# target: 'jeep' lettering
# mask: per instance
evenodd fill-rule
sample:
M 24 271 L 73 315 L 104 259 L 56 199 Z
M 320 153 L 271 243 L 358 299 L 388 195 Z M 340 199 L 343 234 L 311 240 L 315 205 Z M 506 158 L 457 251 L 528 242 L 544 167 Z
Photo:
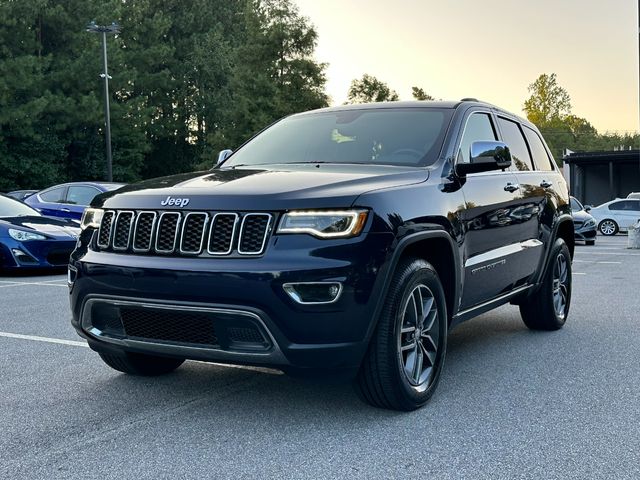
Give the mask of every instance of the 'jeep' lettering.
M 160 202 L 162 206 L 177 206 L 182 208 L 183 207 L 187 206 L 189 204 L 190 200 L 189 198 L 174 198 L 170 196 L 169 195 L 166 199 Z

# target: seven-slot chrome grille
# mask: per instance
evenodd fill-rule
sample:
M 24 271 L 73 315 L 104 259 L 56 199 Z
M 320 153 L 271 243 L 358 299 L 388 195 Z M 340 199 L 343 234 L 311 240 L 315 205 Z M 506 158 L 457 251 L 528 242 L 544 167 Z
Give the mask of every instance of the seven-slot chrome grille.
M 234 253 L 241 255 L 259 255 L 263 253 L 273 222 L 273 215 L 266 213 L 205 212 L 198 211 L 184 212 L 168 211 L 158 212 L 154 211 L 110 210 L 105 212 L 97 235 L 96 243 L 99 249 L 117 252 L 144 253 L 163 255 L 177 255 L 194 256 L 204 254 L 215 256 L 230 255 Z

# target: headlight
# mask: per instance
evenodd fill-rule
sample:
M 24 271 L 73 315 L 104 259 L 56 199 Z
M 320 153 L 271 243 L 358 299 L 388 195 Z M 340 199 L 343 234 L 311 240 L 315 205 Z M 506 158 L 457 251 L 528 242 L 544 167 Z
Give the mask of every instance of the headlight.
M 37 233 L 20 230 L 10 229 L 9 228 L 8 232 L 10 236 L 14 239 L 18 241 L 41 240 L 47 239 L 45 236 Z
M 342 210 L 340 211 L 293 211 L 286 213 L 282 218 L 277 233 L 307 233 L 320 238 L 343 238 L 356 236 L 361 233 L 366 222 L 368 212 L 364 210 Z
M 596 224 L 596 223 L 594 219 L 590 219 L 585 222 L 584 226 L 592 226 Z
M 82 231 L 83 230 L 90 227 L 93 228 L 99 228 L 101 223 L 104 212 L 105 211 L 101 209 L 91 208 L 86 208 L 83 214 L 80 227 Z

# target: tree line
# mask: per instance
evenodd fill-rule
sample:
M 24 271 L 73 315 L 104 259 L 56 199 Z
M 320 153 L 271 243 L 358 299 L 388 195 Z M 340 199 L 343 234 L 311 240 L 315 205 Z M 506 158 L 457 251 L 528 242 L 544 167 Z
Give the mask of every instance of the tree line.
M 258 131 L 284 115 L 327 106 L 325 65 L 313 59 L 318 34 L 308 21 L 289 0 L 58 0 L 0 0 L 0 191 L 21 188 L 40 188 L 63 181 L 103 179 L 105 171 L 100 36 L 85 32 L 83 27 L 92 19 L 98 24 L 120 23 L 122 32 L 108 38 L 114 179 L 123 182 L 211 167 L 219 149 L 235 148 Z M 526 113 L 541 129 L 559 159 L 559 148 L 595 149 L 624 144 L 628 139 L 598 134 L 588 121 L 570 115 L 570 100 L 559 94 L 548 107 L 536 100 L 525 104 Z M 399 100 L 399 95 L 378 78 L 368 75 L 353 81 L 348 92 L 348 103 Z M 555 85 L 555 74 L 532 84 L 532 98 L 542 99 Z M 413 99 L 433 100 L 421 87 L 412 87 Z M 637 135 L 629 140 L 639 144 Z

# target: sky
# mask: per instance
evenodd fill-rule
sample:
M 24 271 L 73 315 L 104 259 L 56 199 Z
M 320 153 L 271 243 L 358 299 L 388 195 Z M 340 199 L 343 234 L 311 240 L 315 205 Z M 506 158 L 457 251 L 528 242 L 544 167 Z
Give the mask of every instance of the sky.
M 529 94 L 527 88 L 542 73 L 556 73 L 558 82 L 571 96 L 573 114 L 587 119 L 601 132 L 639 131 L 638 61 L 638 0 L 395 0 L 294 0 L 303 16 L 308 17 L 319 35 L 316 60 L 327 63 L 327 91 L 333 104 L 344 104 L 351 80 L 368 73 L 385 82 L 405 100 L 411 100 L 411 86 L 418 86 L 437 99 L 450 100 L 473 97 L 486 101 L 523 116 L 522 107 Z

